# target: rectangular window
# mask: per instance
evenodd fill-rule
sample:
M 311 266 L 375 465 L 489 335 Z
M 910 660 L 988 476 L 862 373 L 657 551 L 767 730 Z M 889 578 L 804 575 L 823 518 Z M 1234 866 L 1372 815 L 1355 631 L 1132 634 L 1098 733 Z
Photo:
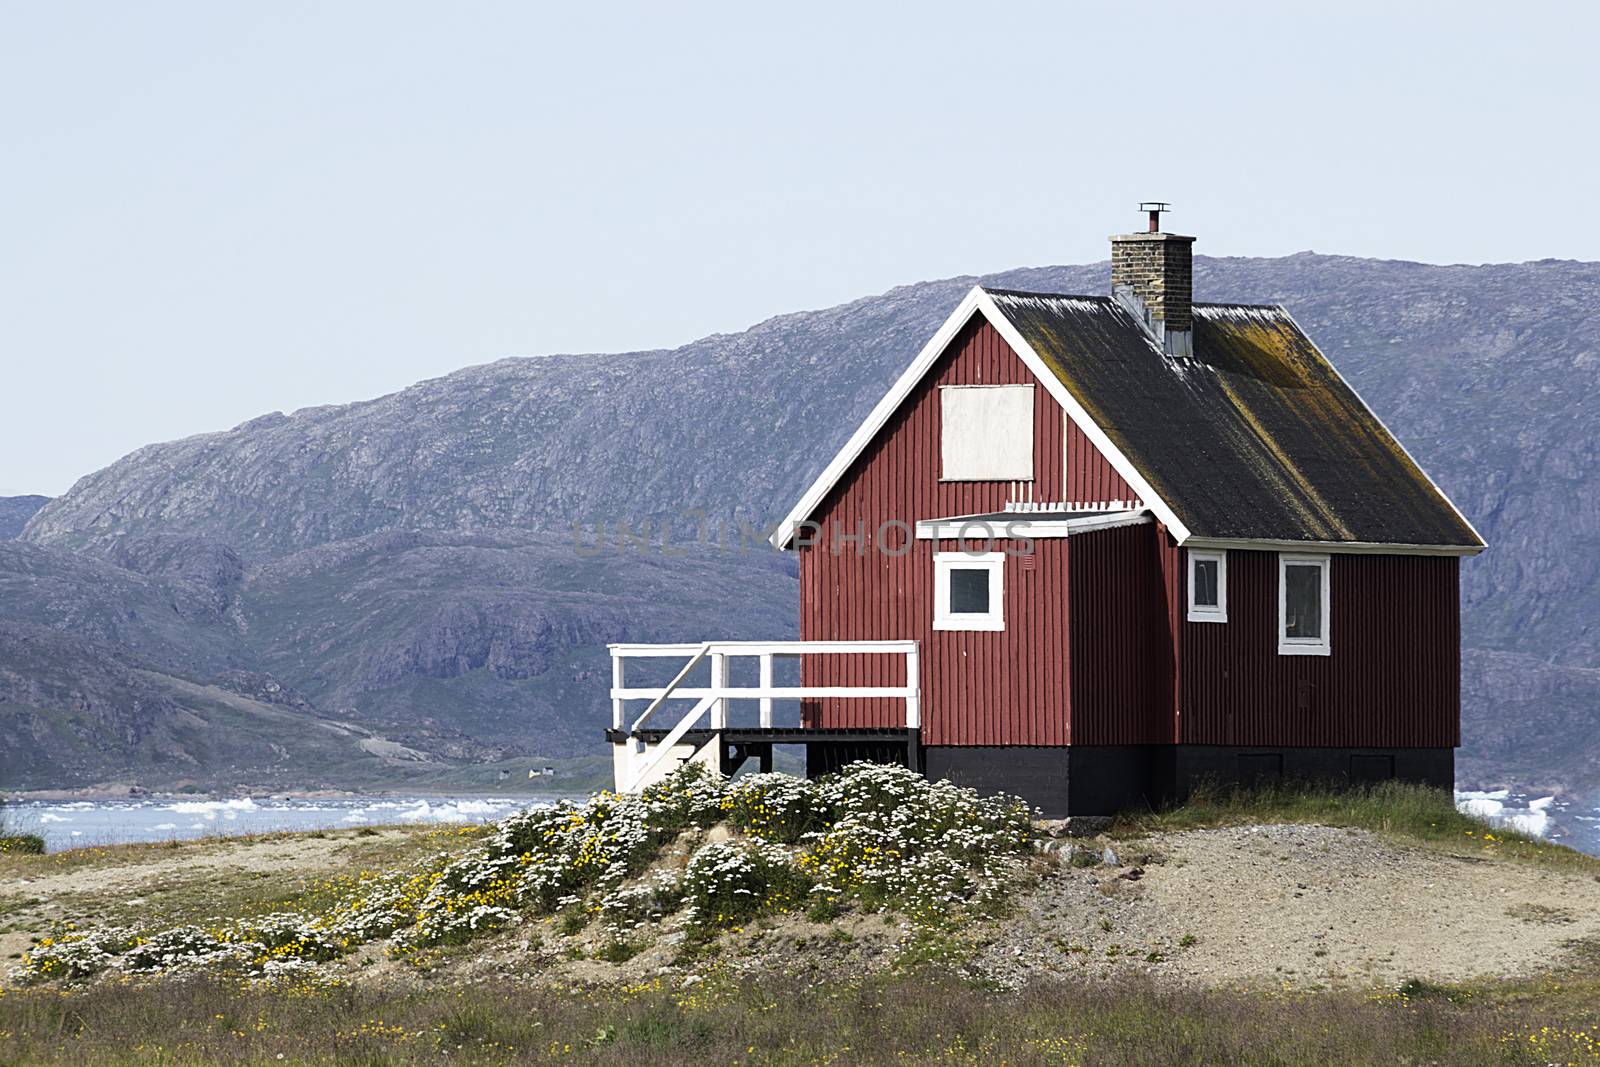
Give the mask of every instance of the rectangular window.
M 1329 556 L 1279 555 L 1279 603 L 1278 650 L 1280 654 L 1330 655 L 1331 650 L 1330 587 L 1330 561 Z
M 941 386 L 941 481 L 1031 481 L 1033 477 L 1034 408 L 1033 385 L 993 385 L 985 386 Z
M 1188 622 L 1227 622 L 1227 559 L 1225 551 L 1189 550 L 1188 555 Z
M 1003 572 L 1005 556 L 1001 551 L 972 554 L 964 552 L 941 552 L 934 555 L 935 575 L 934 630 L 976 630 L 999 631 L 1004 629 L 1003 602 Z

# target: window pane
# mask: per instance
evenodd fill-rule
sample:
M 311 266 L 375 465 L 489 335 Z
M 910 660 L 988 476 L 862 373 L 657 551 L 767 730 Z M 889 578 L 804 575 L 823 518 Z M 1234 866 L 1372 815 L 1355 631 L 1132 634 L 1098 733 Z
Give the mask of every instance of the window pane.
M 950 570 L 950 613 L 955 614 L 983 614 L 989 611 L 989 587 L 990 577 L 988 568 L 967 568 L 955 567 Z
M 1217 578 L 1218 574 L 1218 561 L 1210 559 L 1196 559 L 1193 565 L 1193 601 L 1196 606 L 1218 606 Z
M 1284 601 L 1286 638 L 1320 639 L 1322 635 L 1321 570 L 1320 566 L 1286 564 L 1284 573 L 1285 591 Z

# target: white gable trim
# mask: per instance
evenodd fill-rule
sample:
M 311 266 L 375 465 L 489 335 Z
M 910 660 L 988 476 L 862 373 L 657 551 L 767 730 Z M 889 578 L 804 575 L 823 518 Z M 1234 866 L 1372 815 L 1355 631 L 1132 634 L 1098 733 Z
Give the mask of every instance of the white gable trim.
M 1190 532 L 1096 423 L 1025 340 L 982 288 L 975 285 L 920 352 L 779 525 L 770 542 L 779 549 L 790 549 L 799 526 L 808 519 L 911 393 L 955 337 L 975 315 L 983 315 L 1074 422 L 1181 544 Z

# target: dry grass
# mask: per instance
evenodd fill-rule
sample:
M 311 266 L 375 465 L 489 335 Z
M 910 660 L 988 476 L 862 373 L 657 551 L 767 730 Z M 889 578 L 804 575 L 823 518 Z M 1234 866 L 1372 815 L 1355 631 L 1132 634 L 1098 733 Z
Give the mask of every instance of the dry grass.
M 419 858 L 464 849 L 475 837 L 457 827 L 403 826 L 303 833 L 283 832 L 160 843 L 80 848 L 41 855 L 0 855 L 0 881 L 16 879 L 17 891 L 0 894 L 0 934 L 44 935 L 56 924 L 166 926 L 205 922 L 219 916 L 252 916 L 291 908 L 312 907 L 339 894 L 340 878 L 353 871 L 401 866 Z M 13 942 L 0 955 L 0 969 L 14 965 L 23 947 Z
M 1131 838 L 1153 832 L 1169 832 L 1266 823 L 1302 823 L 1366 829 L 1386 836 L 1491 854 L 1498 857 L 1600 874 L 1600 859 L 1509 829 L 1495 829 L 1482 820 L 1459 812 L 1449 791 L 1391 781 L 1366 788 L 1331 789 L 1312 784 L 1290 784 L 1252 789 L 1200 788 L 1182 805 L 1159 811 L 1133 811 L 1117 816 L 1112 835 Z
M 44 839 L 36 833 L 27 832 L 15 825 L 10 816 L 4 799 L 0 797 L 0 856 L 11 854 L 39 854 L 44 852 Z
M 1580 1021 L 1593 1010 L 1592 991 L 1526 1000 L 1414 983 L 1405 991 L 1378 997 L 1351 994 L 1275 995 L 1171 990 L 1136 981 L 1042 986 L 1004 994 L 925 975 L 825 989 L 720 980 L 715 976 L 686 990 L 656 986 L 624 991 L 542 991 L 510 986 L 420 990 L 362 988 L 261 990 L 201 982 L 103 986 L 80 990 L 11 991 L 0 997 L 0 1064 L 147 1065 L 282 1063 L 322 1067 L 451 1062 L 522 1064 L 558 1060 L 582 1064 L 1066 1064 L 1171 1067 L 1184 1064 L 1297 1065 L 1600 1063 L 1596 1032 Z
M 458 827 L 443 829 L 437 826 L 396 824 L 352 829 L 301 831 L 283 831 L 211 836 L 142 843 L 82 846 L 43 854 L 0 853 L 0 877 L 33 877 L 70 871 L 158 864 L 178 866 L 195 857 L 215 852 L 220 848 L 251 848 L 291 844 L 313 838 L 370 845 L 375 857 L 390 851 L 400 858 L 436 841 L 457 833 Z

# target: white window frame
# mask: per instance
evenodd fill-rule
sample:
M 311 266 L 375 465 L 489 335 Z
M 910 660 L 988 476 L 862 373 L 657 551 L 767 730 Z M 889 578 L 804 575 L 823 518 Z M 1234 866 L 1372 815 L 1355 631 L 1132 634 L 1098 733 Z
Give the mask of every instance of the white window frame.
M 1030 384 L 965 384 L 940 386 L 940 482 L 1032 482 L 1035 478 L 1034 386 Z M 967 430 L 978 432 L 978 440 L 952 441 L 951 436 L 956 419 L 972 419 L 971 411 L 958 416 L 952 407 L 963 398 L 989 398 L 989 407 L 1008 402 L 1018 408 L 1009 419 L 996 410 L 987 411 L 988 420 L 980 426 L 966 425 Z
M 1331 556 L 1323 554 L 1298 554 L 1280 553 L 1278 559 L 1277 638 L 1279 655 L 1331 655 L 1332 608 L 1330 583 Z M 1290 565 L 1309 566 L 1314 565 L 1320 568 L 1320 592 L 1322 611 L 1322 632 L 1319 638 L 1288 637 L 1286 633 L 1286 572 Z
M 1191 622 L 1210 622 L 1227 623 L 1227 554 L 1225 550 L 1208 550 L 1190 549 L 1188 553 L 1187 580 L 1187 620 Z M 1217 605 L 1197 604 L 1195 600 L 1195 564 L 1201 561 L 1213 561 L 1217 563 Z
M 1004 552 L 976 552 L 955 551 L 934 553 L 934 610 L 933 629 L 937 631 L 1004 631 L 1004 565 L 1006 556 Z M 965 569 L 987 569 L 989 581 L 989 610 L 984 613 L 951 613 L 950 608 L 950 572 L 957 567 Z

